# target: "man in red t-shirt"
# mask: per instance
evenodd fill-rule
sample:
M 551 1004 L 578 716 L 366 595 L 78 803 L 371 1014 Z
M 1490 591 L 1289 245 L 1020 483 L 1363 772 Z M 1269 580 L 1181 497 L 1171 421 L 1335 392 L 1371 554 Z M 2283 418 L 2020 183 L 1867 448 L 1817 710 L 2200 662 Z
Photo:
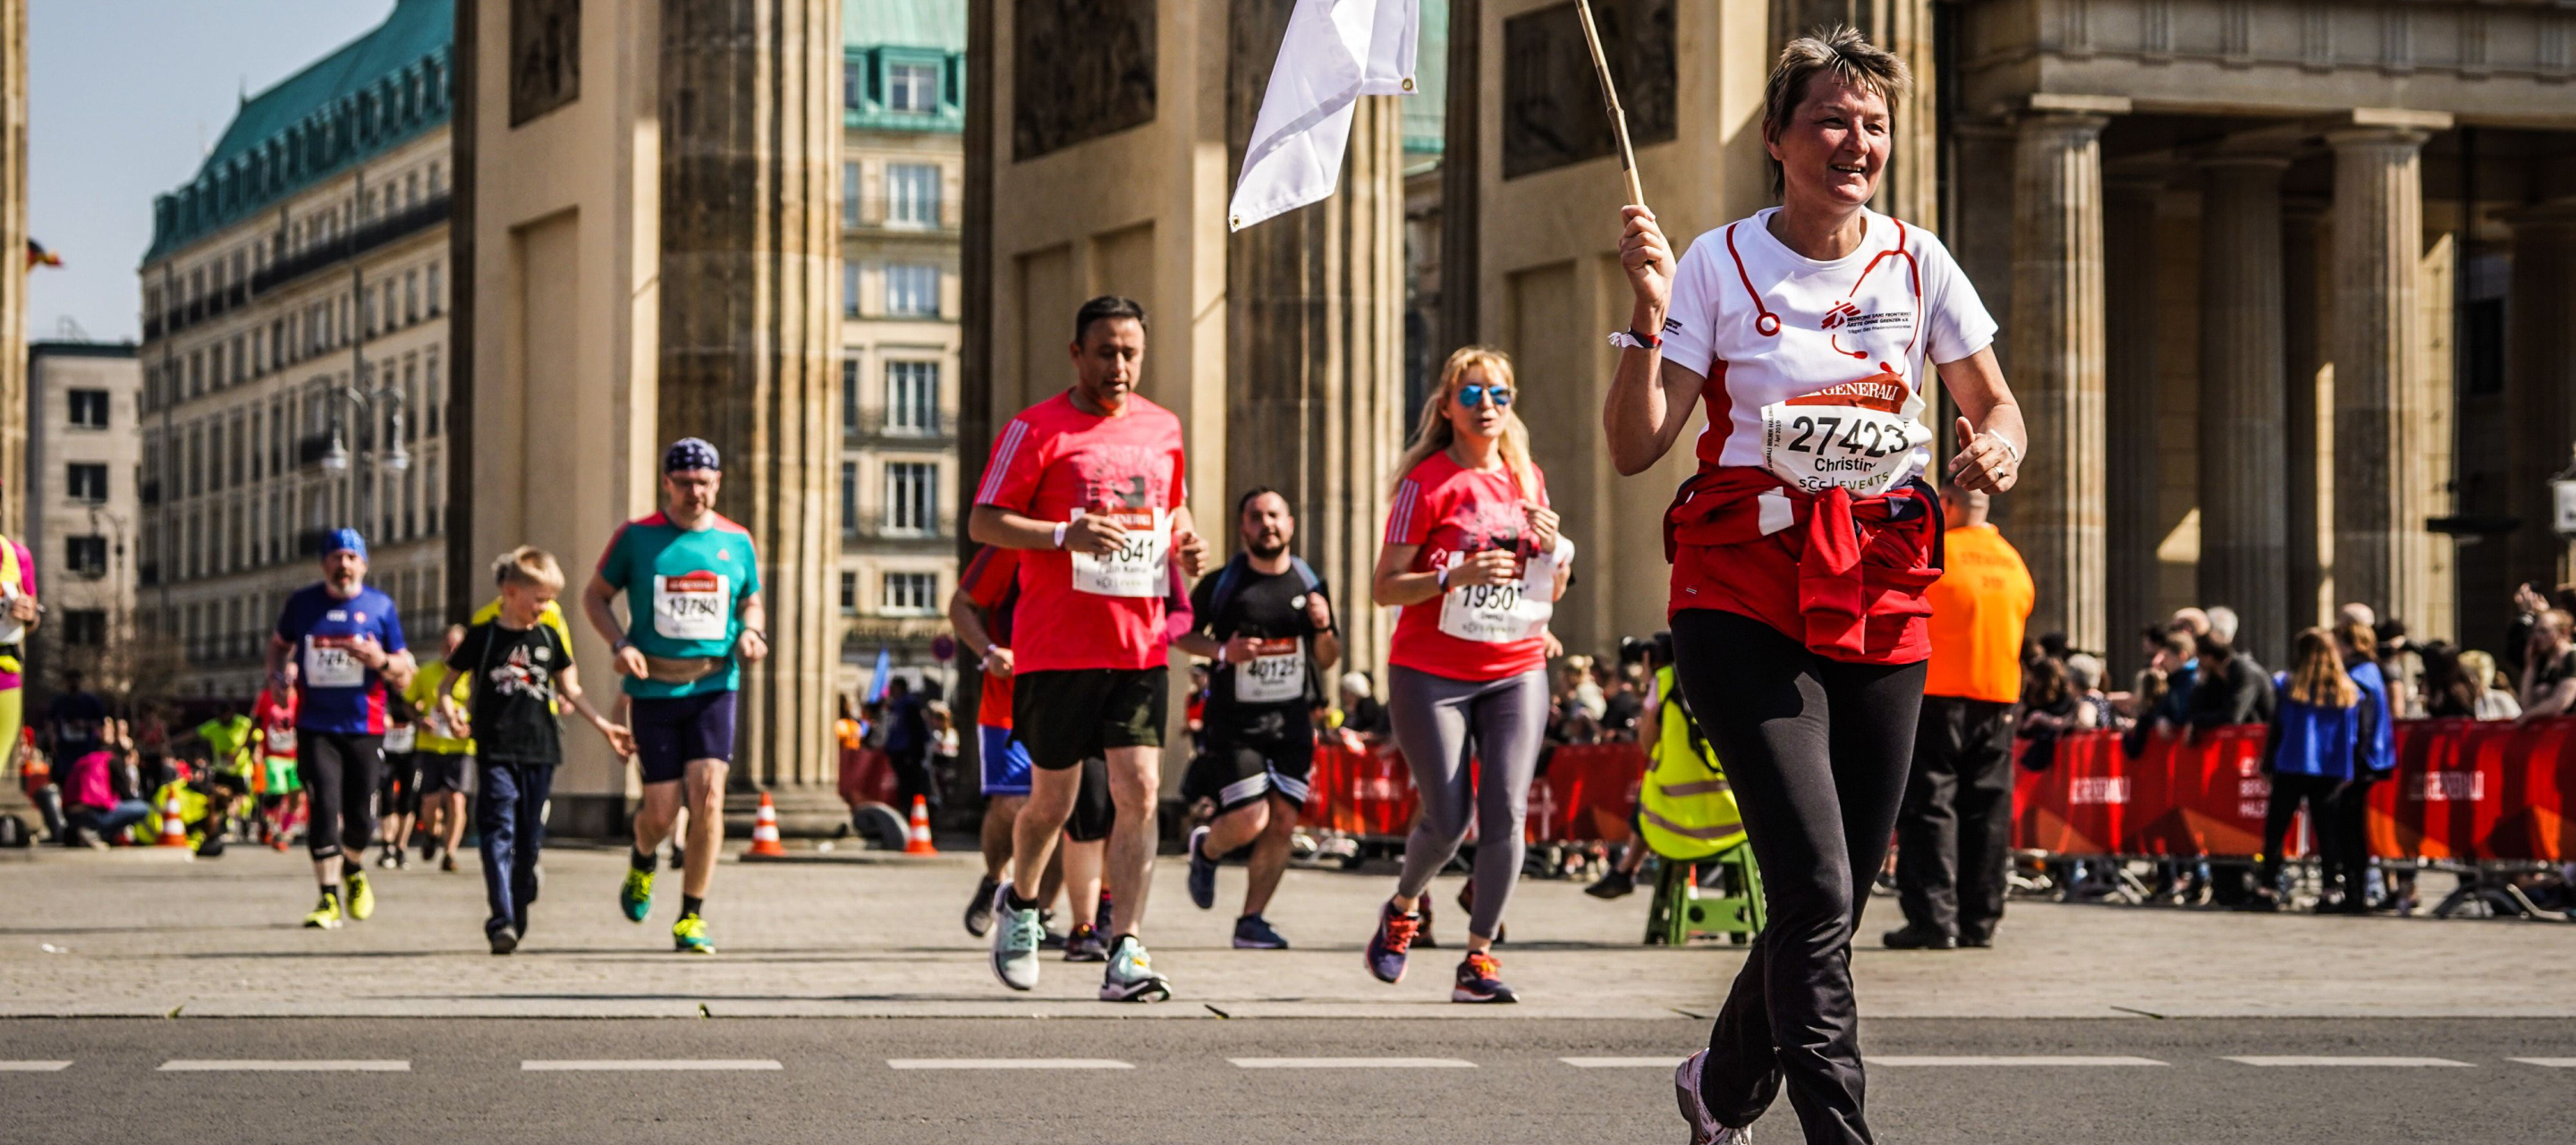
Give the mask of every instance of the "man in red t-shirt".
M 1198 576 L 1207 552 L 1187 508 L 1181 424 L 1171 412 L 1136 394 L 1147 333 L 1142 307 L 1126 298 L 1100 297 L 1079 308 L 1069 351 L 1076 378 L 1072 388 L 1021 413 L 998 434 L 970 518 L 970 535 L 985 544 L 1022 551 L 1017 612 L 1029 621 L 1013 631 L 1013 723 L 1033 765 L 1030 794 L 1015 823 L 1013 872 L 1043 872 L 1080 791 L 1080 762 L 1090 754 L 1106 754 L 1117 813 L 1109 845 L 1108 882 L 1118 888 L 1103 1000 L 1152 1001 L 1170 996 L 1139 939 L 1157 836 L 1155 821 L 1168 685 L 1165 605 L 1171 567 Z M 1037 902 L 1004 883 L 996 892 L 992 966 L 998 978 L 1016 991 L 1034 988 L 1043 927 Z

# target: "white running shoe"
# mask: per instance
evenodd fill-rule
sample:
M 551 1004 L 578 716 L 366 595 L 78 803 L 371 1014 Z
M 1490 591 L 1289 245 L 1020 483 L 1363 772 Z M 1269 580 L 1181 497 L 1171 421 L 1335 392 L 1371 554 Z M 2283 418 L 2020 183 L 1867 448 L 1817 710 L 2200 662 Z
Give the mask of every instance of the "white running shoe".
M 1698 1084 L 1707 1050 L 1703 1049 L 1693 1053 L 1680 1064 L 1675 1073 L 1676 1095 L 1680 1110 L 1690 1128 L 1690 1145 L 1748 1145 L 1751 1140 L 1750 1127 L 1729 1127 L 1721 1125 L 1705 1105 L 1699 1093 Z
M 1102 1000 L 1148 1002 L 1168 1000 L 1171 995 L 1168 980 L 1153 971 L 1150 964 L 1150 956 L 1141 941 L 1133 935 L 1118 937 L 1109 958 L 1099 996 Z
M 991 942 L 991 968 L 1002 984 L 1016 991 L 1032 991 L 1039 979 L 1038 950 L 1046 933 L 1041 911 L 1036 908 L 1016 910 L 1009 906 L 1010 882 L 1004 881 L 993 892 L 992 909 L 995 919 Z

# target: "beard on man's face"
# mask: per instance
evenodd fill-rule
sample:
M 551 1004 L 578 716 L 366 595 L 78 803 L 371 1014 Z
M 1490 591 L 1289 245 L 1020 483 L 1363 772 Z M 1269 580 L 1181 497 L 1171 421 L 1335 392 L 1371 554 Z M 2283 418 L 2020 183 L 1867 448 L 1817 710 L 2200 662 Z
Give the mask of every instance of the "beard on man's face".
M 1275 558 L 1287 550 L 1288 542 L 1285 537 L 1277 534 L 1264 534 L 1246 538 L 1246 550 L 1252 556 L 1265 561 Z

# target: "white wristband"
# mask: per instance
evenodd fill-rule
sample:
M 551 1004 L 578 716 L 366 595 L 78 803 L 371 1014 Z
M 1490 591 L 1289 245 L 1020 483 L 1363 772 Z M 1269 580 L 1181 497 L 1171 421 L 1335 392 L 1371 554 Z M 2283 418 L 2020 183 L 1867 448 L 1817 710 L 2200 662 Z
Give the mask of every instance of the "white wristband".
M 1226 644 L 1219 644 L 1217 651 L 1214 657 L 1214 664 L 1221 666 L 1227 664 L 1228 660 Z
M 1071 522 L 1060 522 L 1055 525 L 1053 536 L 1053 548 L 1060 550 L 1065 547 L 1067 533 Z
M 2023 455 L 2021 449 L 2017 447 L 2008 439 L 1997 433 L 1990 433 L 2008 454 L 2013 464 L 2017 466 L 2021 464 Z
M 1448 583 L 1450 568 L 1444 565 L 1436 574 L 1436 584 L 1439 589 L 1445 592 L 1448 588 Z

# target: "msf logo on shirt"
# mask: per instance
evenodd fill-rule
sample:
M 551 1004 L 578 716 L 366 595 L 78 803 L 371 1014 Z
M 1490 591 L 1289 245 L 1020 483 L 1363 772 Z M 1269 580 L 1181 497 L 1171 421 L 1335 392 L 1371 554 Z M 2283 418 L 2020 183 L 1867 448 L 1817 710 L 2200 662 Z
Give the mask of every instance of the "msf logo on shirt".
M 1840 329 L 1850 320 L 1859 316 L 1860 312 L 1858 307 L 1854 302 L 1846 300 L 1837 305 L 1820 319 L 1819 328 L 1828 331 Z

